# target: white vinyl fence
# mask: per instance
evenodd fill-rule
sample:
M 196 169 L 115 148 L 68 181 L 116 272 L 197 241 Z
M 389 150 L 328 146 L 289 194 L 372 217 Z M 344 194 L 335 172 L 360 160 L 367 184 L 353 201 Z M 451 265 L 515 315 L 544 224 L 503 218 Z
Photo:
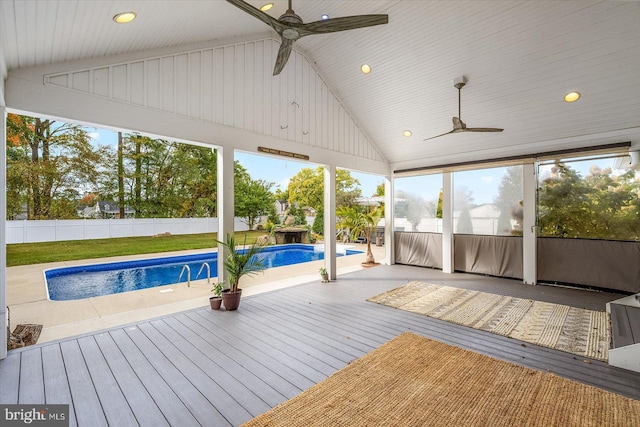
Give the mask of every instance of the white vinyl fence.
M 152 218 L 148 219 L 90 219 L 68 220 L 22 220 L 6 222 L 6 244 L 93 239 L 144 236 L 150 236 L 164 233 L 179 234 L 195 234 L 217 232 L 218 218 Z M 247 225 L 239 218 L 235 218 L 234 227 L 236 231 L 248 230 Z

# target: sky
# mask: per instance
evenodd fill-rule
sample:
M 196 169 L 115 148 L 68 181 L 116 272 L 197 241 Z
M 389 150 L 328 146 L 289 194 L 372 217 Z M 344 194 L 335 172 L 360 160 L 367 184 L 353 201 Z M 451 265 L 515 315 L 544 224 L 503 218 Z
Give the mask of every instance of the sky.
M 287 188 L 289 180 L 304 168 L 317 168 L 317 164 L 292 160 L 288 158 L 281 158 L 236 151 L 235 157 L 248 172 L 252 179 L 256 180 L 260 179 L 275 183 L 273 190 Z M 454 174 L 454 187 L 466 187 L 472 194 L 475 204 L 493 203 L 498 187 L 507 168 L 497 168 L 474 170 Z M 435 174 L 426 176 L 408 177 L 395 180 L 395 191 L 404 191 L 419 195 L 426 201 L 437 200 L 442 184 L 442 174 Z M 351 175 L 359 181 L 363 197 L 373 196 L 376 191 L 376 187 L 384 182 L 383 176 L 351 171 Z M 117 133 L 110 130 L 87 128 L 90 135 L 97 144 L 117 146 Z M 589 174 L 590 165 L 596 165 L 602 168 L 613 167 L 613 159 L 597 159 L 570 163 L 571 167 L 578 171 L 583 177 Z M 541 174 L 550 167 L 541 167 Z

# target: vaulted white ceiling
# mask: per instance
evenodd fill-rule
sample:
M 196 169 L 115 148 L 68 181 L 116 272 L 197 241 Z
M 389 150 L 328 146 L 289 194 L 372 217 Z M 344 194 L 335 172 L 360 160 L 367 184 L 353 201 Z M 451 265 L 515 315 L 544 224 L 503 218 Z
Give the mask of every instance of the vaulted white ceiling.
M 388 25 L 302 38 L 294 45 L 312 64 L 393 170 L 492 158 L 625 141 L 640 145 L 640 1 L 507 1 L 293 0 L 293 10 L 307 22 L 318 20 L 323 12 L 333 17 L 362 14 L 388 13 Z M 266 25 L 224 1 L 167 1 L 1 0 L 0 5 L 0 70 L 4 74 L 16 69 L 209 41 L 257 40 L 274 34 Z M 447 135 L 427 142 L 422 140 L 452 130 L 451 118 L 458 115 L 457 92 L 451 80 L 464 75 L 469 81 L 462 91 L 462 118 L 469 127 L 504 127 L 503 133 L 467 133 Z M 130 25 L 116 25 L 111 19 L 117 12 L 133 10 L 139 15 Z M 567 91 L 579 91 L 583 98 L 570 105 L 562 100 Z M 287 8 L 285 0 L 276 0 L 270 14 L 276 18 Z M 359 71 L 362 64 L 370 64 L 373 71 L 366 76 Z M 404 129 L 413 132 L 410 138 L 402 136 Z M 263 2 L 248 0 L 257 7 Z

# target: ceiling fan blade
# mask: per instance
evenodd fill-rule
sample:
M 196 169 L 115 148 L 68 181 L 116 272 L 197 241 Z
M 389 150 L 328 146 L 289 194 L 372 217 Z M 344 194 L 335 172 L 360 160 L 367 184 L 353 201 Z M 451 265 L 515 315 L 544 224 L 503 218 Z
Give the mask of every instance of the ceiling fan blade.
M 501 132 L 505 129 L 495 128 L 466 128 L 462 130 L 468 132 Z
M 241 0 L 228 0 L 226 1 L 262 21 L 273 28 L 276 32 L 281 33 L 287 27 L 277 20 L 266 13 L 245 2 Z
M 423 141 L 425 141 L 437 138 L 453 133 L 459 132 L 460 131 L 455 129 L 448 132 L 432 137 L 424 139 Z
M 274 76 L 280 74 L 280 73 L 286 64 L 288 60 L 292 50 L 292 46 L 294 41 L 281 36 L 281 45 L 279 49 L 273 73 Z
M 380 25 L 388 23 L 388 15 L 377 14 L 379 15 L 362 15 L 333 18 L 325 20 L 316 21 L 301 25 L 301 28 L 307 31 L 311 34 L 319 34 L 335 32 Z

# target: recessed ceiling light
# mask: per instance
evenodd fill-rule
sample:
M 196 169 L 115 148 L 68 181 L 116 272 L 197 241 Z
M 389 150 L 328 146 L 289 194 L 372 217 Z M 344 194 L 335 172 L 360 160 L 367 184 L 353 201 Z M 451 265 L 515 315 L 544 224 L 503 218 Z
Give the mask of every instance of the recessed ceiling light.
M 570 103 L 577 101 L 579 98 L 580 100 L 581 94 L 578 92 L 568 92 L 564 97 L 565 102 Z
M 271 9 L 274 5 L 273 3 L 267 3 L 260 7 L 260 10 L 264 12 L 265 12 Z
M 322 16 L 321 14 L 321 19 L 323 20 L 327 20 L 329 19 L 329 15 L 327 14 L 323 14 Z
M 365 74 L 369 74 L 371 71 L 371 67 L 367 64 L 363 64 L 361 67 L 361 72 Z
M 412 132 L 409 130 L 404 130 L 402 134 L 404 135 L 402 136 L 408 137 L 412 136 Z
M 113 18 L 113 20 L 117 23 L 122 24 L 130 22 L 136 18 L 137 14 L 135 12 L 129 11 L 131 12 L 124 12 L 116 14 Z

